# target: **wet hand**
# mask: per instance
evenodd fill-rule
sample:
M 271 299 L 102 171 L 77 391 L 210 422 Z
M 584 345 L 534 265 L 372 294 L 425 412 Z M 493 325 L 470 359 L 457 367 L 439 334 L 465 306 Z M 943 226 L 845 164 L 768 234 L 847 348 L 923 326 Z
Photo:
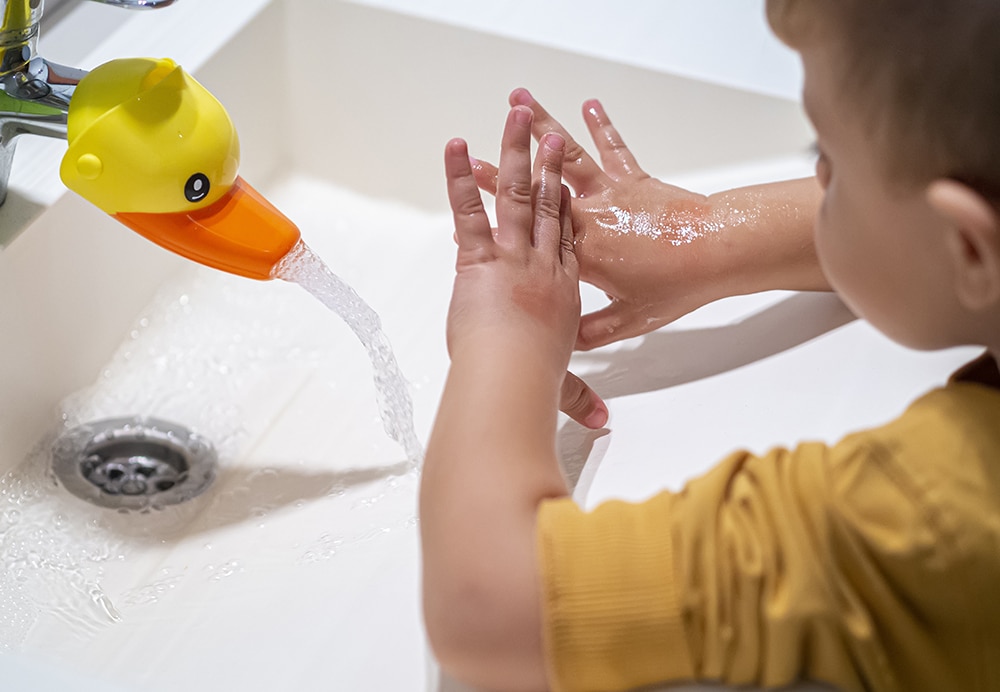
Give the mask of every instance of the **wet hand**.
M 579 421 L 597 428 L 606 421 L 606 410 L 598 397 L 576 377 L 565 372 L 578 330 L 580 307 L 577 263 L 573 245 L 568 190 L 561 183 L 564 140 L 558 133 L 541 139 L 533 170 L 530 158 L 532 112 L 527 108 L 514 106 L 508 117 L 503 136 L 500 165 L 496 172 L 497 227 L 492 229 L 474 179 L 465 141 L 453 140 L 447 145 L 445 159 L 449 199 L 453 213 L 458 247 L 455 284 L 448 319 L 448 347 L 453 359 L 469 356 L 482 359 L 484 367 L 514 351 L 541 361 L 552 375 L 562 377 L 561 394 L 565 408 Z
M 586 350 L 653 330 L 725 294 L 711 261 L 721 223 L 705 197 L 655 179 L 643 171 L 596 99 L 584 103 L 584 118 L 602 160 L 599 165 L 525 89 L 517 89 L 510 95 L 511 104 L 530 108 L 533 113 L 532 132 L 539 139 L 555 132 L 565 141 L 563 175 L 576 192 L 572 202 L 572 218 L 581 279 L 603 290 L 611 301 L 605 308 L 582 317 L 576 347 Z M 497 169 L 487 162 L 475 160 L 472 167 L 479 187 L 494 194 L 497 189 Z

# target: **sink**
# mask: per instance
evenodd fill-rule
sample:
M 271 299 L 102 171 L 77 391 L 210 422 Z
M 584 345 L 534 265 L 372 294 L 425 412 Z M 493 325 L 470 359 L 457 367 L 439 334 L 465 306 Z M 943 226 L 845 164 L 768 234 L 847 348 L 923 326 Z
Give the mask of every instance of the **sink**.
M 51 671 L 97 689 L 396 690 L 460 689 L 435 674 L 420 622 L 416 493 L 419 477 L 380 426 L 368 358 L 349 328 L 301 289 L 279 281 L 260 283 L 199 268 L 157 249 L 59 186 L 60 142 L 21 141 L 7 204 L 0 212 L 0 480 L 0 548 L 6 564 L 0 579 L 0 670 L 41 685 Z M 440 164 L 445 141 L 463 135 L 474 154 L 495 159 L 510 89 L 526 85 L 582 140 L 579 103 L 599 95 L 648 171 L 701 192 L 810 173 L 810 131 L 795 102 L 523 42 L 354 3 L 329 0 L 186 0 L 159 14 L 127 15 L 83 4 L 42 38 L 48 58 L 88 68 L 117 56 L 150 53 L 175 57 L 227 105 L 241 135 L 243 175 L 301 227 L 305 241 L 377 311 L 413 393 L 417 435 L 427 438 L 447 368 L 444 326 L 455 253 Z M 577 500 L 588 507 L 613 496 L 637 500 L 684 482 L 739 445 L 758 451 L 805 438 L 833 440 L 852 429 L 886 420 L 972 355 L 966 349 L 923 355 L 895 346 L 858 321 L 831 295 L 775 293 L 719 301 L 645 337 L 574 357 L 574 367 L 610 400 L 610 429 L 591 433 L 563 418 L 558 441 Z M 55 484 L 45 472 L 49 445 L 59 432 L 80 422 L 123 415 L 151 415 L 189 426 L 216 444 L 220 465 L 214 484 L 190 502 L 149 513 L 121 513 L 87 504 Z M 97 47 L 79 45 L 78 22 L 90 22 L 106 41 Z M 599 307 L 603 296 L 585 287 L 584 309 Z M 677 421 L 664 440 L 663 421 Z

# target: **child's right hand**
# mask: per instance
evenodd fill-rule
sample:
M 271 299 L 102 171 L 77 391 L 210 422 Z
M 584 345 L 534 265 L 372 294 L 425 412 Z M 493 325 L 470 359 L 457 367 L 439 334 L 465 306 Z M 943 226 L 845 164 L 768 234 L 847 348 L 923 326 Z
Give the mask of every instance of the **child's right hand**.
M 525 89 L 517 89 L 510 95 L 510 104 L 530 107 L 534 115 L 532 131 L 536 139 L 554 131 L 565 139 L 564 179 L 573 187 L 572 216 L 581 279 L 605 291 L 611 304 L 582 318 L 576 347 L 585 350 L 649 332 L 709 302 L 732 295 L 774 288 L 825 288 L 812 245 L 811 226 L 819 198 L 817 186 L 809 180 L 746 188 L 708 197 L 661 182 L 643 171 L 596 99 L 584 103 L 584 118 L 600 155 L 599 165 Z M 496 194 L 496 167 L 478 160 L 473 167 L 479 187 Z
M 706 197 L 658 181 L 642 170 L 596 100 L 584 104 L 584 118 L 600 154 L 603 169 L 525 89 L 515 90 L 510 97 L 511 104 L 531 107 L 534 114 L 532 129 L 537 138 L 556 131 L 566 140 L 565 180 L 573 187 L 572 214 L 581 278 L 606 292 L 611 302 L 604 309 L 583 317 L 576 348 L 588 349 L 649 332 L 716 298 L 713 282 L 698 273 L 703 264 L 704 246 L 712 240 L 692 233 L 672 245 L 663 235 L 682 227 L 691 228 L 699 216 L 707 213 Z M 480 186 L 491 193 L 496 191 L 496 168 L 479 160 L 473 168 Z

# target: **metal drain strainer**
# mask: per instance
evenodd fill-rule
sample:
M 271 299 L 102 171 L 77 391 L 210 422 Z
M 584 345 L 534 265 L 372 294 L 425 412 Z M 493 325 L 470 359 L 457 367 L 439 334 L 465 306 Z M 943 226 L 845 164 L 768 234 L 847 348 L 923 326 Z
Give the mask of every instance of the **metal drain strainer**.
M 214 479 L 217 456 L 213 446 L 204 438 L 176 423 L 148 417 L 128 417 L 94 421 L 69 430 L 58 438 L 53 446 L 52 471 L 65 488 L 78 497 L 103 507 L 127 509 L 148 509 L 183 502 L 203 492 Z

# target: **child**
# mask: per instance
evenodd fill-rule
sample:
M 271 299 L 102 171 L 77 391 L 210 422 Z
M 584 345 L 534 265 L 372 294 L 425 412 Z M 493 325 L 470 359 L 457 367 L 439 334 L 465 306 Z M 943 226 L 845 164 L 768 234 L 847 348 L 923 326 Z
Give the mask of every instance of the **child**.
M 987 0 L 838 0 L 768 0 L 768 17 L 778 35 L 801 54 L 805 71 L 804 104 L 818 134 L 817 182 L 798 181 L 702 198 L 645 177 L 596 103 L 588 103 L 588 118 L 606 173 L 522 90 L 513 93 L 496 176 L 497 228 L 490 230 L 476 186 L 494 186 L 489 165 L 471 166 L 462 141 L 447 144 L 446 169 L 458 244 L 457 274 L 447 326 L 452 365 L 427 453 L 421 492 L 425 619 L 430 641 L 443 667 L 456 677 L 490 689 L 612 690 L 694 679 L 775 687 L 810 678 L 847 690 L 1000 690 L 1000 371 L 1000 123 L 1000 4 Z M 941 388 L 921 397 L 893 424 L 849 436 L 831 448 L 814 442 L 758 457 L 738 452 L 679 493 L 663 493 L 642 504 L 609 502 L 586 514 L 570 501 L 553 449 L 560 387 L 574 341 L 586 347 L 641 333 L 721 295 L 763 288 L 819 288 L 829 285 L 861 316 L 899 342 L 920 349 L 977 343 L 988 351 Z M 721 229 L 681 255 L 625 228 L 608 231 L 605 216 L 612 207 L 664 218 L 681 213 L 718 221 L 727 205 L 757 203 L 747 223 Z M 578 324 L 577 272 L 612 295 L 612 306 Z M 529 149 L 531 128 L 540 141 L 532 176 Z M 600 261 L 603 251 L 628 259 L 624 267 Z M 559 190 L 561 174 L 576 188 L 576 199 Z M 788 205 L 819 212 L 812 224 Z

